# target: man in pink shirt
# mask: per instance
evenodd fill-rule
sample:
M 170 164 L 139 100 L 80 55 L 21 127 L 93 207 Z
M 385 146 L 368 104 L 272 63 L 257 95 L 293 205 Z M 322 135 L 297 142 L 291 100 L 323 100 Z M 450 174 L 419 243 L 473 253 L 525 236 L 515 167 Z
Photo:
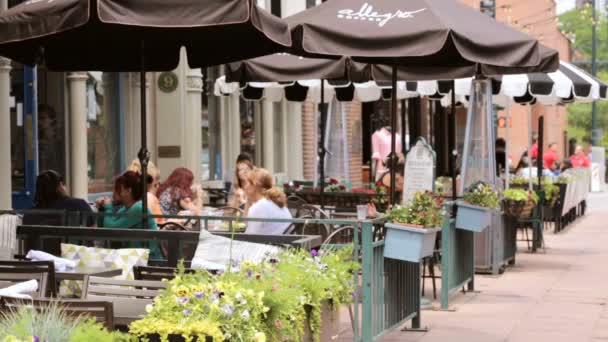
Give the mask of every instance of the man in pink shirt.
M 548 150 L 544 153 L 543 158 L 544 167 L 548 169 L 550 169 L 554 166 L 555 162 L 559 159 L 556 151 L 557 149 L 557 144 L 553 142 L 548 145 Z
M 591 166 L 590 160 L 589 159 L 585 154 L 582 147 L 583 146 L 577 145 L 575 151 L 575 152 L 570 158 L 571 163 L 573 168 L 587 168 Z

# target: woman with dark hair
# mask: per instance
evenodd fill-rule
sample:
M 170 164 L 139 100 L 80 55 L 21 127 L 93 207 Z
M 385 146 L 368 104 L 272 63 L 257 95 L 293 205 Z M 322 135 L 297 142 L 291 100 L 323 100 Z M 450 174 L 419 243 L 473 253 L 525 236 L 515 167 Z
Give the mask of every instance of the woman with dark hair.
M 163 183 L 159 187 L 158 193 L 161 209 L 165 215 L 176 215 L 183 210 L 189 210 L 193 212 L 199 212 L 193 202 L 193 194 L 191 189 L 193 184 L 194 176 L 190 170 L 186 168 L 181 167 L 175 169 Z
M 142 209 L 142 200 L 143 193 L 141 185 L 141 178 L 139 173 L 132 171 L 127 171 L 115 180 L 114 191 L 114 201 L 122 207 L 116 212 L 116 216 L 110 215 L 100 216 L 98 220 L 98 226 L 108 228 L 143 228 L 143 218 L 141 217 Z M 109 198 L 105 198 L 97 201 L 97 207 L 100 212 L 112 212 L 113 201 Z M 148 220 L 148 228 L 155 230 L 157 229 L 156 221 L 152 219 Z
M 247 211 L 248 205 L 247 196 L 244 190 L 247 180 L 249 173 L 255 169 L 252 159 L 248 155 L 243 153 L 238 156 L 236 163 L 234 179 L 233 184 L 233 196 L 230 202 L 230 206 L 237 208 L 241 208 Z
M 63 215 L 63 211 L 72 212 L 77 212 L 86 217 L 86 226 L 94 226 L 94 221 L 92 216 L 87 214 L 92 213 L 92 209 L 86 201 L 82 199 L 69 197 L 66 190 L 63 177 L 57 172 L 53 170 L 47 170 L 38 175 L 36 182 L 36 190 L 34 200 L 34 207 L 31 209 L 44 210 L 57 210 L 62 212 L 57 214 L 48 213 L 42 214 L 25 214 L 23 221 L 23 225 L 55 225 L 72 224 L 75 222 L 63 222 Z
M 106 228 L 131 229 L 140 229 L 144 228 L 144 220 L 142 216 L 142 198 L 144 194 L 142 190 L 140 173 L 132 171 L 127 171 L 115 180 L 113 199 L 107 198 L 101 199 L 97 201 L 98 210 L 103 213 L 112 213 L 112 207 L 115 203 L 122 207 L 113 214 L 98 217 L 98 226 Z M 135 242 L 126 244 L 131 248 L 150 248 L 150 259 L 162 259 L 162 254 L 156 242 L 151 242 L 146 245 L 139 242 Z M 147 228 L 153 230 L 157 230 L 158 228 L 155 220 L 151 218 L 147 220 L 148 225 Z M 149 208 L 147 213 L 151 215 Z

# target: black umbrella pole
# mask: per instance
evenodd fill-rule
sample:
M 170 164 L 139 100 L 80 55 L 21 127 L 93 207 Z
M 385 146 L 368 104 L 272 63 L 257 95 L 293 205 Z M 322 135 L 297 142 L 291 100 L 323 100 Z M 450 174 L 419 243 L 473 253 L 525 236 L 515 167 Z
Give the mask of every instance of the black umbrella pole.
M 449 167 L 452 180 L 452 198 L 455 202 L 457 198 L 457 191 L 456 182 L 457 178 L 456 171 L 456 158 L 457 156 L 455 148 L 456 126 L 455 86 L 455 81 L 452 82 L 451 103 L 451 110 L 449 119 L 448 138 Z M 453 210 L 455 211 L 455 206 L 453 206 Z M 453 213 L 455 216 L 455 212 Z
M 320 127 L 321 131 L 320 136 L 320 141 L 318 155 L 319 155 L 320 191 L 320 203 L 321 209 L 324 209 L 324 185 L 325 179 L 325 158 L 326 154 L 325 141 L 326 121 L 327 111 L 326 113 L 324 90 L 324 80 L 321 80 L 321 100 Z
M 397 68 L 396 64 L 393 64 L 392 69 L 392 85 L 391 108 L 390 120 L 391 122 L 391 152 L 389 157 L 390 173 L 391 178 L 390 183 L 390 204 L 394 205 L 397 203 L 396 194 L 396 176 L 397 158 L 395 148 L 396 140 L 397 118 Z
M 147 114 L 146 105 L 147 101 L 146 96 L 146 81 L 144 44 L 142 40 L 141 47 L 141 60 L 140 83 L 141 131 L 141 148 L 138 154 L 141 167 L 142 204 L 143 224 L 143 228 L 147 228 L 148 222 L 147 213 L 148 215 L 147 190 L 148 186 L 147 181 L 147 168 L 150 157 L 149 152 L 147 149 Z

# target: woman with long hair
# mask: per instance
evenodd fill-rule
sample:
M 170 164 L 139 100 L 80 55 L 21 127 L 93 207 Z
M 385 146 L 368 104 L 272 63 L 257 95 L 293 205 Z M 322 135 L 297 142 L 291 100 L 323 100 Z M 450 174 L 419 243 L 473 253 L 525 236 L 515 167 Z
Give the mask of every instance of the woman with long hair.
M 187 168 L 180 167 L 175 169 L 164 182 L 160 184 L 158 191 L 158 195 L 162 211 L 166 215 L 176 215 L 183 210 L 189 210 L 194 212 L 198 212 L 193 202 L 193 194 L 191 189 L 194 179 L 193 173 Z
M 53 170 L 48 170 L 39 174 L 36 180 L 36 190 L 34 198 L 34 207 L 31 209 L 46 210 L 57 210 L 62 212 L 57 214 L 48 213 L 42 214 L 34 214 L 32 213 L 24 215 L 23 224 L 28 225 L 57 225 L 68 224 L 68 222 L 63 222 L 62 218 L 64 211 L 71 212 L 78 212 L 85 220 L 81 220 L 81 223 L 85 223 L 88 227 L 94 225 L 94 220 L 92 216 L 92 209 L 85 200 L 68 196 L 64 180 L 61 174 Z M 75 222 L 69 222 L 71 225 Z
M 245 187 L 245 191 L 251 205 L 247 214 L 248 218 L 292 219 L 291 214 L 287 207 L 287 199 L 285 193 L 280 189 L 273 186 L 273 179 L 271 174 L 267 171 L 263 169 L 255 169 L 249 173 Z M 290 224 L 287 222 L 248 222 L 247 233 L 254 234 L 276 235 L 283 234 Z
M 100 213 L 112 213 L 112 207 L 115 203 L 122 206 L 115 214 L 99 216 L 98 220 L 98 226 L 106 228 L 131 229 L 140 229 L 144 228 L 144 219 L 142 216 L 143 203 L 142 205 L 143 192 L 141 184 L 141 177 L 139 173 L 132 171 L 127 171 L 115 180 L 114 189 L 114 199 L 104 198 L 97 201 L 97 206 Z M 150 242 L 149 246 L 152 258 L 156 259 L 162 257 L 158 245 L 154 242 Z M 155 219 L 148 219 L 146 228 L 152 230 L 158 229 Z M 140 243 L 128 243 L 128 247 L 137 248 L 145 247 Z M 148 208 L 148 214 L 151 214 Z
M 157 194 L 160 184 L 160 172 L 158 168 L 150 161 L 147 168 L 148 178 L 148 184 L 147 199 L 150 210 L 153 215 L 163 215 L 163 214 Z M 131 164 L 127 169 L 127 171 L 133 171 L 141 174 L 141 165 L 139 159 L 134 159 Z M 156 222 L 159 223 L 163 222 L 165 220 L 162 218 L 155 218 Z
M 247 182 L 247 178 L 250 172 L 254 170 L 255 168 L 250 156 L 246 154 L 240 154 L 237 158 L 234 177 L 233 186 L 233 196 L 229 204 L 233 207 L 237 208 L 241 208 L 245 210 L 245 213 L 248 209 L 248 201 L 247 196 L 244 189 Z

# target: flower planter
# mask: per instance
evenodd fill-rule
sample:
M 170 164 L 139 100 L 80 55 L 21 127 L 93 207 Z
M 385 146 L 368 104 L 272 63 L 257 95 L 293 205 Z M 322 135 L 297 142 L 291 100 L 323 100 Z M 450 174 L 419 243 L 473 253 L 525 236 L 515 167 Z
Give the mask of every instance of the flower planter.
M 321 323 L 320 328 L 319 341 L 332 341 L 338 339 L 340 334 L 340 308 L 335 308 L 331 303 L 323 301 L 321 305 Z M 304 327 L 304 336 L 302 340 L 304 342 L 314 342 L 315 340 L 314 335 L 310 329 L 309 325 L 311 312 L 311 307 L 305 306 L 307 317 Z
M 147 339 L 148 342 L 160 342 L 161 340 L 160 335 L 156 334 L 153 334 L 146 336 L 146 339 L 141 339 L 139 340 L 143 341 Z M 180 335 L 169 335 L 168 337 L 168 341 L 171 342 L 184 342 L 186 341 L 184 337 Z M 208 336 L 208 337 L 205 338 L 204 342 L 209 342 L 213 342 L 212 338 Z M 197 338 L 199 337 L 195 337 L 190 340 L 193 342 L 203 342 Z
M 483 232 L 491 223 L 491 218 L 493 209 L 472 205 L 458 201 L 458 210 L 456 222 L 456 228 L 476 232 Z
M 418 262 L 423 258 L 432 254 L 434 250 L 436 235 L 442 228 L 423 228 L 393 223 L 385 223 L 386 235 L 384 249 L 384 257 L 394 259 L 412 262 Z

